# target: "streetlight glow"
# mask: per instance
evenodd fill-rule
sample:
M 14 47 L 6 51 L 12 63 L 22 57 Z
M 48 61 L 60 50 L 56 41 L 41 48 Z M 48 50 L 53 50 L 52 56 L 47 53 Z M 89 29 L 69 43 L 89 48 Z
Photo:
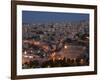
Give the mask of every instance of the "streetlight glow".
M 67 49 L 67 46 L 65 44 L 64 48 Z

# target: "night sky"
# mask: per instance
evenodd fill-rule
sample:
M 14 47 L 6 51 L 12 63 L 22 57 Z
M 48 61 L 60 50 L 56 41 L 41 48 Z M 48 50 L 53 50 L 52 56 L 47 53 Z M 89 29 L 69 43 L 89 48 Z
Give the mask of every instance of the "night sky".
M 53 22 L 61 22 L 65 21 L 72 22 L 84 20 L 88 21 L 89 19 L 89 14 L 75 13 L 67 13 L 53 12 L 44 12 L 40 11 L 42 12 L 36 11 L 22 11 L 22 22 L 25 23 L 40 23 Z

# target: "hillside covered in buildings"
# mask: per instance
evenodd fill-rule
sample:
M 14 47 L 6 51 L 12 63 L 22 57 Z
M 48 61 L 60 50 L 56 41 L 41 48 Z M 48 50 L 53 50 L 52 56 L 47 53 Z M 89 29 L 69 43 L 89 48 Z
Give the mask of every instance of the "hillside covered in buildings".
M 82 66 L 89 65 L 89 21 L 87 21 L 83 20 L 85 21 L 69 22 L 56 22 L 54 23 L 50 22 L 46 23 L 33 23 L 27 24 L 29 23 L 23 23 L 22 26 L 22 60 L 22 64 L 24 69 L 27 68 L 36 68 L 53 67 L 60 67 L 77 66 Z

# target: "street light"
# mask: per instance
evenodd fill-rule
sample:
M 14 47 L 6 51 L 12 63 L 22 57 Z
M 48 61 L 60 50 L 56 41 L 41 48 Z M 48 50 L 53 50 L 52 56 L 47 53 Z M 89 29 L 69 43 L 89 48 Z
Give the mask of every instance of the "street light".
M 27 53 L 25 50 L 24 54 L 26 55 Z
M 66 50 L 68 48 L 66 44 L 64 47 Z

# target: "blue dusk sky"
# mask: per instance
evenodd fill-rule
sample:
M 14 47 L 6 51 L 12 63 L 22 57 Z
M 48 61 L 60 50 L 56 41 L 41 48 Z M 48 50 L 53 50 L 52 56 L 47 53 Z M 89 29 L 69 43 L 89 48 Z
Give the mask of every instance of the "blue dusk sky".
M 22 22 L 25 23 L 40 23 L 53 22 L 64 22 L 62 21 L 74 22 L 84 20 L 89 21 L 89 14 L 75 13 L 67 13 L 53 12 L 46 12 L 32 11 L 22 11 Z

